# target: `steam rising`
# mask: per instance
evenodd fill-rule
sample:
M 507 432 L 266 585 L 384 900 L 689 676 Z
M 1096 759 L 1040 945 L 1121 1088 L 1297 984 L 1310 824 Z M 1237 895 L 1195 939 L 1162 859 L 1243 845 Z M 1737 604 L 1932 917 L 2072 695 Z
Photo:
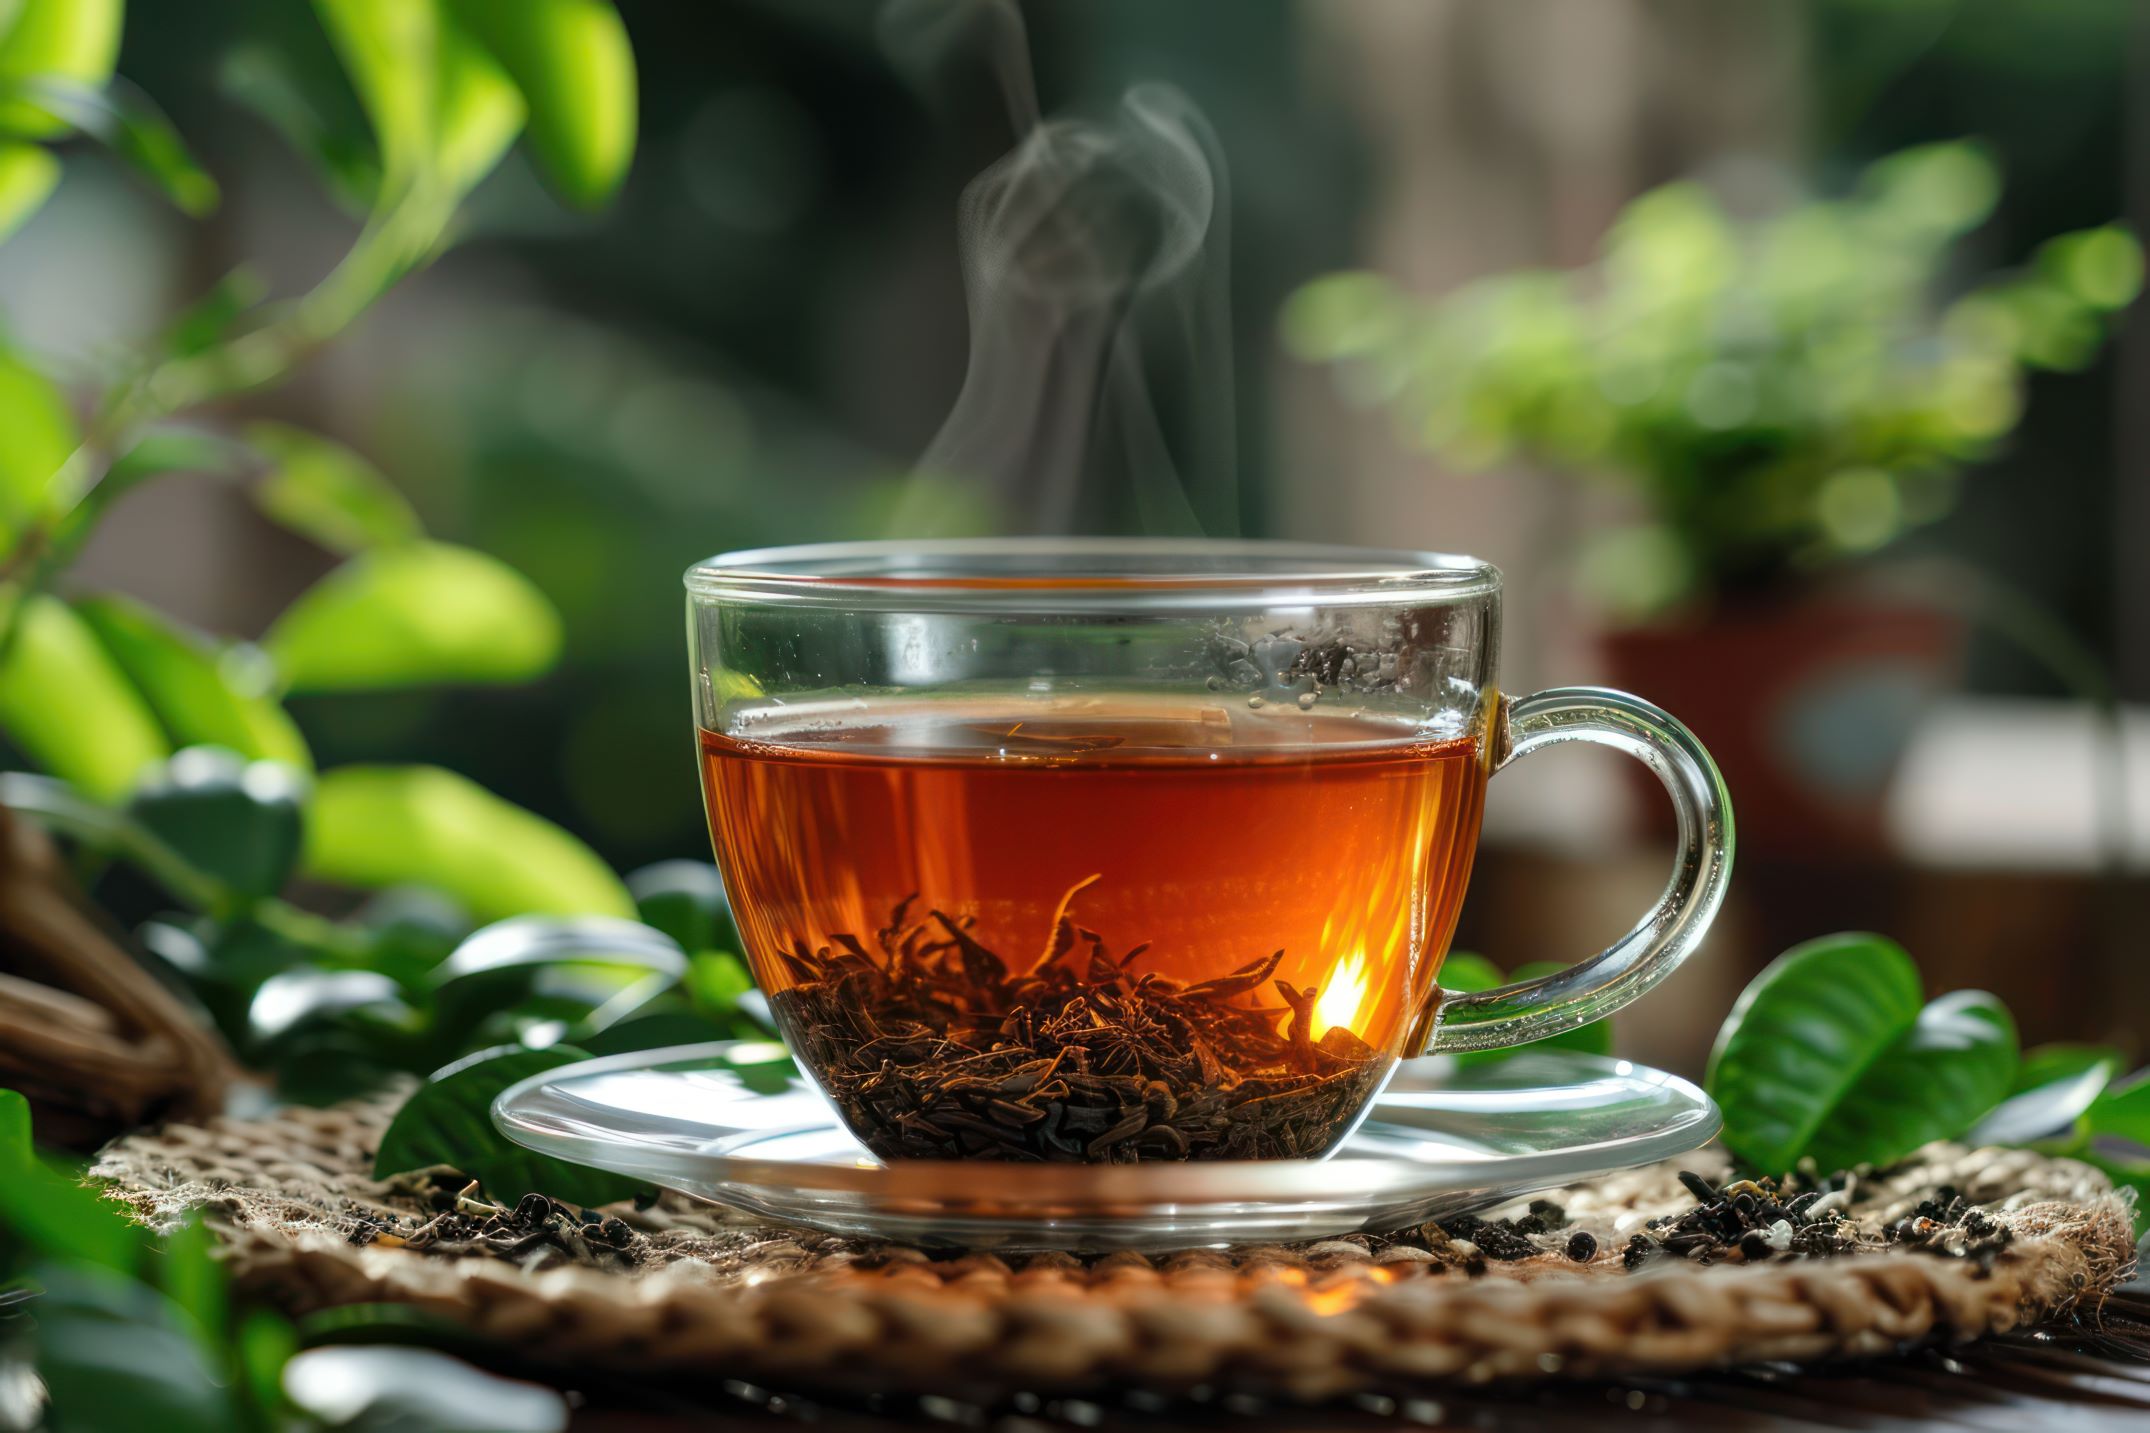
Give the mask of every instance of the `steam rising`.
M 1113 526 L 1174 535 L 1237 530 L 1228 295 L 1228 192 L 1220 148 L 1206 120 L 1182 93 L 1164 84 L 1137 84 L 1103 117 L 1038 119 L 1020 17 L 1007 0 L 899 0 L 883 12 L 882 43 L 902 70 L 923 88 L 946 82 L 960 58 L 994 69 L 1020 136 L 1014 147 L 967 185 L 959 204 L 958 240 L 970 329 L 969 367 L 954 409 L 918 464 L 922 474 L 952 476 L 987 487 L 1012 525 L 1044 533 Z

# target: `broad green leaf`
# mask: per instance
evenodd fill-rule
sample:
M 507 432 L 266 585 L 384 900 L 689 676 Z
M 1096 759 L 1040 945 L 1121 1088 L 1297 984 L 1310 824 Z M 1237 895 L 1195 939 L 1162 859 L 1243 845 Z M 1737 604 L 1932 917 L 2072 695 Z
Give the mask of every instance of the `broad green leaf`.
M 741 1032 L 729 1023 L 721 1023 L 693 1011 L 675 1009 L 641 1015 L 609 1025 L 603 1030 L 578 1037 L 577 1045 L 593 1056 L 606 1056 L 681 1045 L 703 1043 L 737 1037 Z
M 268 690 L 273 672 L 252 648 L 216 644 L 203 636 L 185 630 L 145 605 L 117 594 L 81 600 L 75 608 L 145 698 L 176 746 L 221 746 L 248 758 L 281 762 L 304 771 L 312 768 L 310 752 L 295 724 Z
M 1763 1172 L 1782 1173 L 1810 1153 L 1827 1168 L 1895 1160 L 1930 1140 L 1962 1135 L 2007 1094 L 2018 1056 L 2013 1026 L 1998 1002 L 1980 992 L 1960 992 L 1921 1008 L 1919 973 L 1901 947 L 1882 937 L 1854 932 L 1810 941 L 1782 955 L 1745 989 L 1720 1033 L 1705 1084 L 1724 1112 L 1724 1142 L 1744 1161 Z
M 406 500 L 377 469 L 349 448 L 294 426 L 259 421 L 246 428 L 246 440 L 270 460 L 272 470 L 253 490 L 254 503 L 272 520 L 334 552 L 348 555 L 368 548 L 409 542 L 423 535 L 419 519 Z
M 2150 1146 L 2150 1072 L 2140 1072 L 2134 1077 L 2105 1091 L 2087 1110 L 2086 1123 L 2091 1134 L 2116 1136 L 2139 1145 Z
M 137 787 L 127 807 L 133 818 L 168 846 L 185 853 L 190 863 L 245 896 L 262 897 L 278 891 L 295 866 L 303 836 L 306 778 L 302 772 L 278 762 L 252 761 L 221 747 L 196 746 L 181 750 Z
M 6 435 L 0 446 L 0 545 L 47 509 L 50 483 L 80 442 L 72 412 L 60 391 L 20 355 L 0 349 L 0 432 Z
M 212 1254 L 216 1242 L 197 1211 L 193 1211 L 167 1234 L 155 1263 L 155 1283 L 188 1319 L 191 1331 L 195 1332 L 206 1356 L 220 1359 L 230 1314 L 229 1286 L 223 1269 Z
M 2017 1036 L 2011 1016 L 1998 999 L 1983 991 L 1958 991 L 1938 998 L 1922 1009 L 1910 1030 L 1894 1041 L 1864 1070 L 1853 1089 L 1815 1133 L 1806 1150 L 1824 1169 L 1833 1171 L 1862 1163 L 1887 1164 L 1936 1139 L 1959 1138 L 1994 1108 L 2007 1091 L 2018 1060 Z
M 36 212 L 58 183 L 61 173 L 60 161 L 47 150 L 32 142 L 0 142 L 0 243 L 4 241 Z
M 398 1022 L 409 1013 L 399 984 L 387 974 L 369 970 L 327 970 L 305 967 L 280 972 L 263 981 L 250 1003 L 247 1022 L 248 1037 L 257 1046 L 282 1039 L 296 1030 L 363 1010 L 377 1011 L 392 1022 Z
M 489 921 L 523 913 L 633 915 L 632 899 L 603 861 L 566 831 L 494 795 L 460 775 L 437 767 L 353 766 L 324 773 L 318 778 L 309 814 L 303 871 L 317 879 L 366 888 L 424 884 L 447 893 L 479 920 Z
M 423 1429 L 428 1433 L 563 1433 L 569 1425 L 569 1407 L 560 1392 L 482 1370 L 435 1349 L 382 1344 L 309 1348 L 291 1358 L 282 1381 L 292 1403 L 328 1427 L 360 1433 Z
M 6 92 L 0 103 L 31 105 L 72 129 L 98 140 L 155 184 L 184 213 L 199 218 L 213 211 L 219 200 L 218 185 L 195 160 L 171 122 L 149 98 L 128 84 L 110 83 L 100 87 L 48 76 L 4 84 Z
M 23 0 L 17 19 L 0 42 L 0 83 L 40 79 L 102 85 L 112 74 L 120 42 L 123 9 L 122 0 Z M 0 132 L 29 137 L 53 137 L 67 127 L 33 102 L 10 100 L 0 104 Z
M 2107 1047 L 2076 1044 L 2047 1044 L 2024 1051 L 2008 1096 L 1965 1137 L 1973 1144 L 2022 1143 L 2050 1137 L 2069 1129 L 2098 1098 L 2121 1065 L 2119 1053 Z
M 121 1208 L 46 1166 L 34 1151 L 29 1105 L 22 1093 L 0 1088 L 0 1233 L 50 1258 L 126 1271 L 139 1266 L 146 1244 L 146 1234 L 125 1218 Z
M 191 1331 L 185 1313 L 154 1289 L 99 1269 L 54 1265 L 32 1271 L 43 1292 L 37 1302 L 36 1344 L 39 1375 L 50 1395 L 50 1409 L 43 1426 L 55 1433 L 98 1433 L 113 1429 L 150 1429 L 160 1433 L 224 1433 L 245 1425 L 230 1389 Z
M 41 593 L 29 599 L 19 618 L 13 646 L 0 658 L 0 731 L 33 761 L 97 801 L 115 801 L 126 794 L 146 770 L 167 757 L 171 749 L 150 710 L 87 623 L 61 600 Z M 10 599 L 0 591 L 0 609 Z
M 647 1186 L 640 1181 L 539 1155 L 512 1143 L 493 1126 L 489 1114 L 493 1099 L 519 1080 L 589 1058 L 586 1052 L 569 1045 L 539 1050 L 500 1048 L 479 1051 L 436 1072 L 405 1104 L 382 1137 L 374 1168 L 376 1178 L 445 1164 L 477 1180 L 496 1201 L 512 1204 L 525 1193 L 537 1192 L 580 1205 L 598 1205 L 629 1198 Z
M 336 691 L 379 689 L 438 683 L 511 683 L 535 677 L 551 667 L 561 651 L 562 629 L 557 611 L 537 588 L 507 565 L 478 551 L 434 542 L 417 542 L 359 553 L 302 594 L 273 625 L 263 641 L 293 691 Z
M 683 950 L 691 952 L 742 949 L 718 868 L 708 861 L 670 860 L 643 867 L 627 876 L 627 885 L 636 902 L 640 920 L 670 936 Z
M 612 0 L 446 0 L 452 15 L 500 61 L 528 104 L 531 146 L 554 189 L 572 203 L 590 208 L 606 200 L 623 180 L 632 157 L 637 130 L 637 84 L 632 49 Z

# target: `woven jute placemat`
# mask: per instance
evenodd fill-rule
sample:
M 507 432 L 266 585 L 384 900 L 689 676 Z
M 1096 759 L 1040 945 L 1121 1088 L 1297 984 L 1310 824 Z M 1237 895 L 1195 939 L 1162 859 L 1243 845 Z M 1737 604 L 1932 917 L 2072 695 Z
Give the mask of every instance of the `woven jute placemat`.
M 1932 1146 L 1905 1164 L 1822 1194 L 1833 1214 L 1785 1250 L 1782 1230 L 1727 1243 L 1693 1236 L 1698 1197 L 1671 1166 L 1652 1167 L 1556 1192 L 1506 1225 L 1457 1222 L 1307 1244 L 1099 1258 L 948 1256 L 771 1226 L 668 1195 L 648 1210 L 616 1205 L 596 1215 L 533 1198 L 500 1213 L 462 1200 L 446 1173 L 377 1183 L 367 1173 L 393 1099 L 165 1127 L 119 1139 L 92 1170 L 147 1223 L 165 1225 L 198 1208 L 223 1241 L 239 1287 L 298 1313 L 383 1301 L 413 1306 L 541 1359 L 797 1386 L 916 1392 L 1065 1391 L 1229 1385 L 1305 1399 L 1449 1383 L 1679 1372 L 1729 1364 L 1874 1355 L 1913 1344 L 1966 1340 L 2068 1315 L 2087 1317 L 2133 1265 L 2129 1204 L 2091 1167 L 2017 1150 Z M 1680 1162 L 1706 1181 L 1725 1178 L 1724 1159 L 1706 1150 Z

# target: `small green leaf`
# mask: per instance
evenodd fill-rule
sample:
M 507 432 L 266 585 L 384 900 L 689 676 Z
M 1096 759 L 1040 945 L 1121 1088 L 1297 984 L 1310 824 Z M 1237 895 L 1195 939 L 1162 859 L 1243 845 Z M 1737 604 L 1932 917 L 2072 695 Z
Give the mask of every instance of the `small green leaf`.
M 263 421 L 247 426 L 245 439 L 271 461 L 271 471 L 253 491 L 254 502 L 270 519 L 336 553 L 348 555 L 370 548 L 413 541 L 423 535 L 419 519 L 406 500 L 375 467 L 343 445 L 290 425 Z
M 258 897 L 275 894 L 292 871 L 301 848 L 306 790 L 305 774 L 280 763 L 248 760 L 223 748 L 200 746 L 183 749 L 135 790 L 128 809 L 138 822 L 167 845 L 186 854 L 191 864 L 243 895 Z
M 451 13 L 500 61 L 528 104 L 531 145 L 554 189 L 572 203 L 591 208 L 607 199 L 623 180 L 634 152 L 637 124 L 637 84 L 633 55 L 624 26 L 610 0 L 447 0 Z
M 393 189 L 407 184 L 429 167 L 434 125 L 434 82 L 438 19 L 434 0 L 315 0 L 315 7 L 364 108 L 375 135 L 385 179 Z
M 741 957 L 729 951 L 703 951 L 691 955 L 684 983 L 694 1008 L 705 1017 L 716 1019 L 735 1019 L 738 1015 L 740 998 L 755 988 L 752 977 Z
M 5 86 L 5 104 L 30 104 L 64 125 L 101 142 L 157 185 L 183 213 L 199 218 L 213 211 L 219 200 L 219 186 L 194 160 L 171 122 L 149 98 L 131 86 L 115 82 L 100 87 L 51 77 L 35 77 Z
M 202 635 L 186 631 L 145 605 L 117 594 L 77 601 L 76 609 L 151 706 L 176 746 L 222 746 L 245 757 L 280 762 L 302 771 L 311 770 L 311 755 L 295 724 L 268 690 L 270 667 L 253 648 L 217 644 Z
M 2018 1048 L 2011 1020 L 1997 1001 L 1981 992 L 1959 992 L 1921 1008 L 1919 973 L 1901 947 L 1877 935 L 1843 934 L 1808 942 L 1782 955 L 1746 988 L 1720 1032 L 1705 1084 L 1724 1112 L 1726 1143 L 1744 1162 L 1766 1173 L 1786 1172 L 1808 1153 L 1829 1169 L 1898 1159 L 1927 1141 L 1961 1135 L 1999 1102 L 2014 1076 Z
M 112 75 L 120 44 L 123 7 L 122 0 L 24 0 L 15 22 L 0 42 L 0 81 L 15 82 L 37 79 L 101 85 Z M 33 102 L 12 100 L 0 104 L 0 131 L 17 136 L 51 138 L 64 132 L 66 126 Z
M 58 388 L 20 355 L 0 348 L 0 431 L 6 434 L 6 442 L 0 442 L 0 539 L 19 532 L 46 511 L 53 478 L 77 448 L 80 437 L 67 401 Z
M 520 92 L 489 53 L 456 25 L 442 24 L 438 37 L 437 126 L 433 163 L 445 181 L 457 193 L 473 187 L 495 168 L 523 125 L 527 110 Z
M 720 873 L 713 863 L 672 859 L 643 867 L 627 875 L 627 887 L 635 899 L 640 920 L 668 935 L 685 951 L 736 950 L 741 948 Z
M 505 1047 L 479 1051 L 436 1072 L 401 1109 L 382 1138 L 374 1169 L 376 1178 L 445 1164 L 476 1180 L 497 1200 L 512 1204 L 524 1193 L 537 1192 L 587 1207 L 629 1198 L 647 1186 L 635 1180 L 546 1157 L 513 1144 L 497 1131 L 489 1118 L 493 1100 L 510 1086 L 530 1076 L 589 1058 L 587 1053 L 570 1045 L 538 1050 Z
M 2095 1135 L 2111 1135 L 2145 1146 L 2150 1146 L 2150 1071 L 2145 1071 L 2106 1090 L 2088 1109 L 2085 1116 L 2088 1129 Z
M 311 587 L 274 624 L 263 641 L 293 691 L 373 690 L 437 683 L 511 683 L 539 676 L 557 661 L 563 636 L 559 615 L 541 592 L 512 568 L 481 552 L 434 542 L 417 542 L 360 553 Z
M 151 712 L 87 623 L 61 600 L 38 593 L 20 613 L 13 646 L 0 657 L 0 730 L 33 761 L 95 800 L 110 802 L 123 797 L 146 771 L 169 756 L 169 745 Z M 10 598 L 0 591 L 0 612 Z
M 0 243 L 4 241 L 39 209 L 56 186 L 61 176 L 61 164 L 53 154 L 36 144 L 28 142 L 0 142 Z
M 316 879 L 365 888 L 420 884 L 444 891 L 482 922 L 524 913 L 632 915 L 632 899 L 603 861 L 566 831 L 490 793 L 466 778 L 437 767 L 356 766 L 327 772 L 318 777 L 310 810 L 302 869 Z

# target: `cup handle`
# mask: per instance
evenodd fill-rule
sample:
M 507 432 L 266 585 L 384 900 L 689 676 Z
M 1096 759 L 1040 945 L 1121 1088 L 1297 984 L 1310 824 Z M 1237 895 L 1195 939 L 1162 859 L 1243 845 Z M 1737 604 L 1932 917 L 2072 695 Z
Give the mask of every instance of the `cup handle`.
M 1585 1024 L 1611 1013 L 1654 987 L 1696 948 L 1721 905 L 1731 866 L 1734 844 L 1733 816 L 1726 787 L 1707 751 L 1687 728 L 1660 708 L 1635 696 L 1604 688 L 1566 686 L 1500 704 L 1495 730 L 1494 771 L 1537 749 L 1577 740 L 1611 747 L 1644 762 L 1660 778 L 1671 798 L 1678 822 L 1677 855 L 1671 878 L 1657 905 L 1626 935 L 1590 960 L 1542 977 L 1472 994 L 1437 992 L 1440 1004 L 1426 1053 L 1457 1053 L 1525 1043 Z

